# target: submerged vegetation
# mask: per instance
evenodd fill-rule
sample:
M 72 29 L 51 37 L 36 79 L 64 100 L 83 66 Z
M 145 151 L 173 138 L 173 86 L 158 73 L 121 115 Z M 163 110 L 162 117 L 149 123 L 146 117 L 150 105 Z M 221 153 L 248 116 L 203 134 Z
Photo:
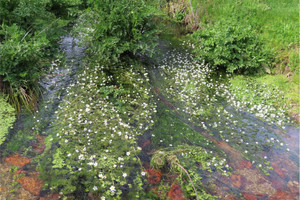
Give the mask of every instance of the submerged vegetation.
M 136 143 L 137 136 L 142 134 L 152 126 L 154 122 L 152 119 L 155 112 L 156 107 L 151 97 L 149 88 L 145 87 L 147 81 L 142 78 L 147 76 L 145 70 L 137 65 L 126 67 L 126 71 L 120 66 L 114 74 L 108 75 L 104 73 L 104 68 L 95 64 L 88 64 L 88 66 L 79 75 L 76 82 L 70 85 L 63 103 L 59 107 L 57 118 L 55 125 L 55 131 L 46 139 L 48 147 L 44 152 L 45 159 L 52 162 L 45 164 L 39 166 L 42 171 L 51 188 L 55 190 L 60 189 L 63 195 L 70 194 L 82 189 L 79 185 L 89 192 L 100 195 L 104 198 L 108 199 L 112 197 L 118 198 L 122 193 L 121 187 L 127 187 L 132 188 L 132 184 L 138 186 L 142 184 L 141 179 L 141 171 L 136 173 L 133 169 L 140 163 L 137 157 L 140 150 Z M 51 148 L 52 143 L 59 143 L 59 148 Z M 130 183 L 127 181 L 129 176 L 135 176 L 134 180 Z M 53 154 L 53 159 L 49 159 L 48 156 Z M 50 155 L 48 151 L 53 152 Z M 139 187 L 138 190 L 143 189 Z
M 269 20 L 280 8 L 294 10 L 289 5 L 271 0 L 265 1 L 230 1 L 174 0 L 170 1 L 118 0 L 28 1 L 19 0 L 6 2 L 0 0 L 0 90 L 7 96 L 0 95 L 0 144 L 2 156 L 17 153 L 31 158 L 27 166 L 13 172 L 21 173 L 14 179 L 36 196 L 41 195 L 40 191 L 33 192 L 19 179 L 33 175 L 23 170 L 37 170 L 46 194 L 56 194 L 65 199 L 213 199 L 237 197 L 241 199 L 246 198 L 245 192 L 255 196 L 264 195 L 267 199 L 276 193 L 277 185 L 272 184 L 274 173 L 283 182 L 297 180 L 294 174 L 287 178 L 274 161 L 268 157 L 274 152 L 289 153 L 292 149 L 286 142 L 286 133 L 296 126 L 290 116 L 297 109 L 299 96 L 293 90 L 298 87 L 296 78 L 299 61 L 295 58 L 298 48 L 293 28 L 298 27 L 292 20 L 285 29 L 274 36 L 272 32 L 283 24 L 275 17 L 274 27 Z M 9 130 L 15 120 L 15 111 L 19 112 L 24 108 L 33 113 L 22 115 L 18 125 L 9 135 Z M 285 72 L 290 71 L 294 81 L 288 82 L 286 75 L 271 75 L 283 66 Z M 258 182 L 248 187 L 243 184 L 249 184 L 247 173 L 259 178 Z M 175 30 L 186 36 L 170 39 L 170 32 Z M 66 59 L 61 59 L 57 44 L 59 40 Z M 265 193 L 261 195 L 260 186 L 255 184 L 264 184 Z M 69 35 L 64 35 L 69 30 Z M 285 34 L 285 39 L 280 39 Z

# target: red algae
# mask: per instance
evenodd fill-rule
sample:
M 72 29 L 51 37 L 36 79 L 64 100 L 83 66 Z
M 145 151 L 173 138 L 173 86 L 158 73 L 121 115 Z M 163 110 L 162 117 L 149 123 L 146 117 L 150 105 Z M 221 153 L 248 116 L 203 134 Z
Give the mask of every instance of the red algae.
M 145 169 L 145 170 L 148 174 L 148 182 L 153 185 L 155 185 L 159 183 L 161 179 L 162 174 L 159 170 L 150 168 L 151 169 Z
M 39 196 L 40 194 L 40 192 L 43 186 L 43 181 L 37 178 L 33 177 L 22 177 L 18 179 L 17 178 L 17 182 L 26 190 L 32 194 L 36 196 Z
M 296 200 L 296 199 L 292 197 L 289 193 L 282 191 L 278 191 L 280 192 L 277 192 L 271 196 L 268 200 Z
M 240 175 L 232 174 L 230 177 L 231 180 L 233 185 L 238 188 L 242 188 L 242 186 L 246 183 L 246 179 L 242 176 Z
M 10 164 L 20 167 L 22 167 L 30 163 L 31 161 L 32 160 L 26 157 L 23 157 L 17 154 L 13 155 L 12 155 L 5 158 L 4 161 Z
M 181 186 L 177 184 L 173 184 L 170 189 L 168 193 L 168 197 L 172 200 L 185 200 L 185 199 L 182 192 Z
M 242 193 L 244 197 L 244 200 L 257 200 L 257 197 L 255 195 L 248 193 Z

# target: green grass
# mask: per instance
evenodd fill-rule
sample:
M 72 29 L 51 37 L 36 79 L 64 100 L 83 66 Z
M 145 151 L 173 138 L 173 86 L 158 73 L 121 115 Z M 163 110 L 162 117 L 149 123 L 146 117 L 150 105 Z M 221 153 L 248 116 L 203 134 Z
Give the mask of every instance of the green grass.
M 241 23 L 245 22 L 251 24 L 260 35 L 267 47 L 273 50 L 276 56 L 275 60 L 275 64 L 281 73 L 287 65 L 291 70 L 295 72 L 299 70 L 299 3 L 295 0 L 234 0 L 230 1 L 226 0 L 217 0 L 213 1 L 199 0 L 192 0 L 194 11 L 198 13 L 200 23 L 205 24 L 209 24 L 214 23 L 224 18 L 230 18 L 232 17 L 240 19 Z

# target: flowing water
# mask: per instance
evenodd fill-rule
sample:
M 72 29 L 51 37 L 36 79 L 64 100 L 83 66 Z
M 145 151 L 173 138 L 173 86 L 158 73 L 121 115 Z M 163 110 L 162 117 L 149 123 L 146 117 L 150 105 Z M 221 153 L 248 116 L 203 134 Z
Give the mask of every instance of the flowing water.
M 259 118 L 247 108 L 239 105 L 226 84 L 226 77 L 218 77 L 214 74 L 204 65 L 194 61 L 193 57 L 188 48 L 180 46 L 175 46 L 161 40 L 159 47 L 159 53 L 147 63 L 153 92 L 158 98 L 157 124 L 152 129 L 139 138 L 139 144 L 143 149 L 140 156 L 145 168 L 149 167 L 151 157 L 158 151 L 173 152 L 179 149 L 194 149 L 200 147 L 203 151 L 220 157 L 220 160 L 213 159 L 205 165 L 211 170 L 202 170 L 202 166 L 182 153 L 176 155 L 186 169 L 193 171 L 199 175 L 203 184 L 198 186 L 221 199 L 272 199 L 299 199 L 299 129 L 291 125 L 287 125 L 283 128 Z M 43 101 L 40 105 L 39 118 L 45 125 L 40 131 L 45 135 L 52 130 L 52 123 L 56 117 L 56 112 L 81 63 L 84 49 L 77 45 L 77 40 L 69 36 L 65 36 L 61 41 L 61 47 L 65 54 L 67 61 L 67 67 L 62 68 L 58 67 L 53 63 L 51 72 L 42 79 L 40 83 L 44 89 Z M 165 168 L 162 180 L 167 183 L 174 181 Z M 22 128 L 23 118 L 16 123 L 12 135 Z M 22 197 L 17 195 L 6 199 L 17 199 Z M 155 192 L 156 185 L 147 189 Z M 0 184 L 0 189 L 5 186 Z M 37 199 L 32 196 L 27 198 Z M 4 183 L 5 178 L 0 179 Z
M 22 132 L 27 131 L 32 132 L 33 136 L 36 132 L 42 137 L 38 137 L 37 142 L 31 142 L 36 140 L 36 138 L 29 136 L 29 139 L 25 138 L 26 141 L 22 142 L 22 146 L 17 146 L 22 150 L 15 149 L 16 153 L 18 153 L 31 146 L 33 146 L 34 150 L 27 154 L 27 157 L 34 157 L 41 153 L 44 149 L 43 138 L 49 134 L 54 128 L 52 125 L 56 118 L 56 112 L 66 92 L 66 88 L 71 84 L 81 64 L 81 59 L 84 55 L 84 48 L 78 46 L 78 40 L 70 36 L 66 35 L 60 40 L 60 47 L 63 52 L 66 59 L 66 66 L 61 66 L 62 61 L 60 60 L 53 61 L 48 72 L 40 81 L 41 88 L 43 92 L 38 110 L 33 116 L 23 111 L 21 115 L 15 123 L 5 143 L 0 150 L 0 157 L 9 156 L 5 155 L 11 151 L 5 152 L 5 149 L 9 149 L 18 139 L 13 136 L 18 135 L 23 140 L 23 134 L 30 135 Z M 22 187 L 15 187 L 16 181 L 15 174 L 11 172 L 13 168 L 12 164 L 14 165 L 19 164 L 20 169 L 26 171 L 26 176 L 35 178 L 39 175 L 35 171 L 36 163 L 23 166 L 22 162 L 26 162 L 27 158 L 19 157 L 12 157 L 12 159 L 4 159 L 4 162 L 0 162 L 0 200 L 28 200 L 39 199 L 38 195 L 33 195 L 36 186 L 39 191 L 42 186 L 40 182 L 29 182 L 33 179 L 29 179 L 28 184 Z M 29 163 L 32 160 L 28 160 Z
M 166 107 L 173 112 L 168 129 L 163 129 L 157 134 L 152 135 L 153 148 L 159 149 L 187 144 L 195 147 L 200 146 L 208 150 L 213 146 L 224 153 L 230 168 L 231 175 L 227 178 L 216 173 L 203 177 L 203 183 L 212 184 L 218 187 L 206 187 L 211 193 L 216 195 L 221 199 L 229 199 L 234 196 L 239 199 L 299 199 L 299 129 L 289 124 L 282 128 L 274 123 L 268 123 L 264 120 L 257 118 L 255 114 L 250 112 L 248 108 L 237 105 L 239 102 L 231 99 L 233 94 L 223 83 L 222 79 L 216 79 L 205 65 L 195 62 L 189 50 L 183 47 L 174 46 L 165 42 L 160 42 L 160 53 L 155 66 L 150 69 L 152 85 L 162 104 L 161 111 Z M 187 135 L 179 137 L 174 126 L 178 129 L 186 125 L 196 131 L 191 135 Z M 159 115 L 165 114 L 158 111 Z

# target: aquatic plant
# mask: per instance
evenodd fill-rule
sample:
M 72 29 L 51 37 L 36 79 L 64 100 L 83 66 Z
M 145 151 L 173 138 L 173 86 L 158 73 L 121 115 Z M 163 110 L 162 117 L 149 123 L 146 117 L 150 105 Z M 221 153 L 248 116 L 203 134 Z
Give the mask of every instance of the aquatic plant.
M 248 98 L 249 90 L 245 96 L 244 92 L 234 88 L 228 80 L 229 75 L 216 75 L 213 70 L 204 64 L 200 64 L 194 61 L 189 53 L 183 52 L 170 51 L 165 54 L 165 58 L 162 63 L 158 66 L 156 73 L 152 74 L 156 80 L 160 80 L 157 84 L 159 92 L 173 107 L 175 111 L 181 115 L 188 124 L 200 126 L 205 136 L 212 136 L 218 141 L 223 141 L 231 145 L 242 153 L 245 158 L 249 159 L 254 163 L 265 163 L 256 165 L 260 168 L 268 164 L 260 153 L 266 148 L 273 146 L 280 148 L 289 149 L 281 140 L 281 136 L 274 129 L 280 132 L 284 130 L 286 125 L 290 124 L 290 120 L 287 114 L 287 110 L 284 104 L 278 104 L 277 97 L 281 96 L 280 92 L 275 88 L 270 89 L 264 88 L 252 88 L 250 93 L 254 97 Z M 273 98 L 272 94 L 276 94 Z
M 203 175 L 207 176 L 214 171 L 217 171 L 222 174 L 228 176 L 230 175 L 230 168 L 226 163 L 226 159 L 222 159 L 210 152 L 200 147 L 195 146 L 191 145 L 181 145 L 174 148 L 170 147 L 156 151 L 153 156 L 151 160 L 151 166 L 157 169 L 168 171 L 168 173 L 171 173 L 176 176 L 174 182 L 177 182 L 181 184 L 186 197 L 190 198 L 201 197 L 201 199 L 216 199 L 212 195 L 208 194 L 207 188 L 202 181 Z
M 100 66 L 96 64 L 89 64 L 78 76 L 75 82 L 70 85 L 67 89 L 67 93 L 62 104 L 58 108 L 55 132 L 46 139 L 47 147 L 46 152 L 53 151 L 53 160 L 49 164 L 50 168 L 41 165 L 40 168 L 50 188 L 54 190 L 58 190 L 64 195 L 71 194 L 77 191 L 83 190 L 91 193 L 100 195 L 102 199 L 119 199 L 125 188 L 135 191 L 138 199 L 139 193 L 142 189 L 143 176 L 142 172 L 134 172 L 135 167 L 141 164 L 137 155 L 141 149 L 136 142 L 137 136 L 141 134 L 153 125 L 152 115 L 156 112 L 156 106 L 153 100 L 148 83 L 148 75 L 142 67 L 136 65 L 126 66 L 120 65 L 118 71 L 111 71 L 107 74 L 107 68 Z M 57 148 L 51 150 L 51 144 L 60 144 Z M 48 159 L 46 153 L 44 163 Z

